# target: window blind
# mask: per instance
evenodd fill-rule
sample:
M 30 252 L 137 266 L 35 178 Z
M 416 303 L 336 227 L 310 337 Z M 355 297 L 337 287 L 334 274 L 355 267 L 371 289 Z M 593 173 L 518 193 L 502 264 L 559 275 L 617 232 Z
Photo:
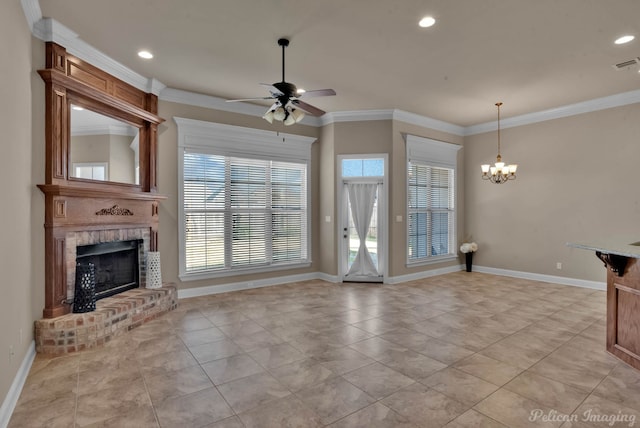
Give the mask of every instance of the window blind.
M 456 254 L 455 245 L 455 220 L 454 169 L 434 166 L 427 163 L 414 160 L 408 163 L 408 262 L 414 262 L 428 259 L 432 257 Z
M 183 157 L 183 182 L 185 265 L 185 273 L 220 272 L 306 262 L 308 258 L 308 238 L 307 163 L 289 162 L 217 155 L 186 148 Z

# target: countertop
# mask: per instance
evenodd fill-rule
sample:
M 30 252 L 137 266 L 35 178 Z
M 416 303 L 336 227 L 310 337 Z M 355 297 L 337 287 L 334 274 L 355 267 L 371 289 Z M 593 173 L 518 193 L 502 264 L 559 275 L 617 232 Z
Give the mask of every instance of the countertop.
M 640 258 L 640 242 L 635 242 L 632 240 L 628 243 L 610 240 L 612 241 L 601 241 L 597 243 L 568 243 L 565 245 L 576 248 L 600 252 L 604 254 L 613 254 L 633 258 Z

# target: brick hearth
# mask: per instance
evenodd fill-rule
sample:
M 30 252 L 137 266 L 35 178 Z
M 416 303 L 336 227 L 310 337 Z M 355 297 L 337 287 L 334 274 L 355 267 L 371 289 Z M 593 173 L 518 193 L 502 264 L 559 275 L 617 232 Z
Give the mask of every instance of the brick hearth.
M 35 322 L 35 333 L 36 351 L 48 354 L 61 354 L 79 351 L 99 346 L 124 333 L 177 307 L 177 291 L 175 285 L 165 284 L 162 288 L 154 289 L 137 288 L 97 301 L 95 311 L 84 313 L 72 313 L 54 318 L 42 319 Z

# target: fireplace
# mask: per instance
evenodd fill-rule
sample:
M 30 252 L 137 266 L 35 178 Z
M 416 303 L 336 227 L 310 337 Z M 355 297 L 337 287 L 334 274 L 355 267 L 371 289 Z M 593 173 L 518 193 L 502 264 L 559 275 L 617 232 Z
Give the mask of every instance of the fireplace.
M 96 300 L 106 297 L 131 289 L 139 287 L 140 275 L 140 267 L 139 262 L 140 258 L 141 240 L 128 240 L 79 246 L 76 250 L 76 262 L 81 265 L 92 263 L 95 267 L 95 286 Z

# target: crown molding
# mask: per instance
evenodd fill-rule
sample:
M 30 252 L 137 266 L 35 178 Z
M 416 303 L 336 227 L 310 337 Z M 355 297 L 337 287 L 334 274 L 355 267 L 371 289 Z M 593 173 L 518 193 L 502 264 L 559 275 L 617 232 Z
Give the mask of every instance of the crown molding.
M 30 31 L 34 32 L 33 31 L 35 24 L 42 19 L 42 14 L 40 6 L 38 0 L 21 0 L 21 5 L 25 14 Z
M 447 133 L 459 136 L 465 136 L 465 129 L 464 127 L 446 122 L 428 117 L 405 111 L 396 109 L 397 110 L 393 110 L 393 119 L 399 121 L 423 127 Z
M 82 40 L 77 34 L 67 27 L 51 18 L 43 18 L 38 0 L 20 0 L 28 24 L 33 36 L 46 42 L 54 42 L 66 48 L 67 52 L 105 71 L 123 81 L 143 91 L 157 95 L 165 88 L 164 84 L 156 79 L 146 77 L 121 64 Z
M 106 135 L 128 136 L 131 137 L 138 135 L 138 129 L 126 124 L 118 125 L 111 124 L 109 125 L 85 126 L 73 126 L 69 135 L 74 136 Z
M 559 107 L 500 120 L 501 129 L 516 127 L 566 117 L 633 104 L 640 102 L 640 90 L 626 92 Z M 466 127 L 464 135 L 469 136 L 497 130 L 497 121 L 493 121 Z
M 321 122 L 320 126 L 324 126 L 329 124 L 341 122 L 377 121 L 380 120 L 393 120 L 393 109 L 385 109 L 383 110 L 371 110 L 349 111 L 331 112 L 327 113 L 321 117 Z

